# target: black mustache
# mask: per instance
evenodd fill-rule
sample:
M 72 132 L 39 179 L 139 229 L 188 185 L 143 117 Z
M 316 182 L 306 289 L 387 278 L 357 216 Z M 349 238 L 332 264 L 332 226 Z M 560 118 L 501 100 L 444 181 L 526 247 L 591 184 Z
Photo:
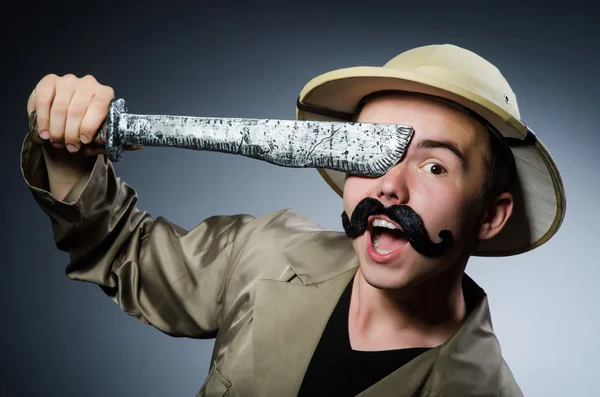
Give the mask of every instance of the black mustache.
M 376 215 L 385 215 L 391 220 L 399 224 L 403 232 L 414 249 L 425 256 L 434 257 L 443 255 L 450 247 L 453 241 L 452 235 L 449 230 L 441 230 L 438 235 L 442 241 L 436 244 L 430 239 L 422 219 L 413 209 L 406 205 L 393 205 L 386 208 L 379 200 L 372 198 L 365 198 L 354 208 L 351 220 L 345 212 L 342 213 L 342 221 L 344 229 L 347 235 L 352 238 L 358 237 L 364 233 L 368 226 L 368 217 Z

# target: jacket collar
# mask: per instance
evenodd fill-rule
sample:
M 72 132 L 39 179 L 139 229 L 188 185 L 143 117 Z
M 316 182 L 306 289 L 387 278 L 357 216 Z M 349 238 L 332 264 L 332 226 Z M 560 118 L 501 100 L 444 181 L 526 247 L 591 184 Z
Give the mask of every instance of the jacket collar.
M 504 379 L 500 377 L 504 363 L 499 342 L 494 333 L 487 294 L 466 274 L 463 278 L 463 292 L 472 309 L 461 326 L 450 339 L 437 348 L 438 353 L 426 386 L 431 395 L 463 395 L 468 391 L 469 395 L 476 395 L 480 396 L 495 395 L 502 388 Z
M 350 240 L 343 233 L 327 231 L 305 231 L 296 234 L 275 236 L 277 246 L 282 247 L 281 255 L 301 282 L 297 283 L 273 280 L 264 280 L 259 283 L 255 303 L 253 338 L 255 375 L 258 395 L 296 396 L 314 351 L 330 316 L 344 290 L 358 269 L 358 262 Z M 487 297 L 484 291 L 466 274 L 463 281 L 463 289 L 473 308 L 458 331 L 445 343 L 421 355 L 359 395 L 367 397 L 389 394 L 393 392 L 395 396 L 415 396 L 427 392 L 431 395 L 460 395 L 468 391 L 495 392 L 499 388 L 501 380 L 498 375 L 503 362 L 498 341 L 493 331 Z

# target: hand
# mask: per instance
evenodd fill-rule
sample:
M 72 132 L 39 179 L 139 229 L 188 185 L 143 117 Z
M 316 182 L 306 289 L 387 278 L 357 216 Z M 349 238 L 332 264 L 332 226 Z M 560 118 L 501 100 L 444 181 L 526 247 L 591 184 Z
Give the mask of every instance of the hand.
M 114 91 L 111 87 L 101 84 L 91 75 L 80 78 L 70 74 L 60 77 L 54 74 L 49 74 L 42 78 L 30 95 L 27 106 L 28 115 L 35 110 L 37 114 L 37 123 L 41 138 L 50 142 L 56 149 L 65 148 L 72 153 L 79 152 L 82 148 L 85 154 L 93 155 L 104 152 L 104 148 L 93 145 L 87 146 L 94 138 L 107 116 L 109 103 L 114 97 Z

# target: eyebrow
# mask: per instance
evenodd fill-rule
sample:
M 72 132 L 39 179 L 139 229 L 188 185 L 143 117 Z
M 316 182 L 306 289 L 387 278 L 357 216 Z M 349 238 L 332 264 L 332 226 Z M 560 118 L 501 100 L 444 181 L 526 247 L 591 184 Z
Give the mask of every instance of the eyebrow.
M 421 149 L 428 148 L 443 148 L 448 150 L 455 154 L 459 159 L 461 163 L 463 169 L 467 169 L 467 159 L 463 152 L 460 149 L 457 144 L 451 141 L 446 140 L 438 141 L 440 140 L 423 139 L 417 144 L 417 148 Z

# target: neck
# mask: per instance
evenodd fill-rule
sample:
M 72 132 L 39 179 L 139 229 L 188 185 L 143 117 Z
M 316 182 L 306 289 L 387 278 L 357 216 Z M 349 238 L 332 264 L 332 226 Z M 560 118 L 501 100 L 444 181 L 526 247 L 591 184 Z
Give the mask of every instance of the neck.
M 379 289 L 369 284 L 359 269 L 355 277 L 350 309 L 349 330 L 353 348 L 357 350 L 388 350 L 415 347 L 435 347 L 447 341 L 461 325 L 466 315 L 466 306 L 462 289 L 462 279 L 464 267 L 457 266 L 415 286 L 404 290 L 392 291 Z

